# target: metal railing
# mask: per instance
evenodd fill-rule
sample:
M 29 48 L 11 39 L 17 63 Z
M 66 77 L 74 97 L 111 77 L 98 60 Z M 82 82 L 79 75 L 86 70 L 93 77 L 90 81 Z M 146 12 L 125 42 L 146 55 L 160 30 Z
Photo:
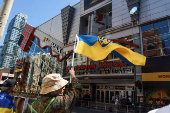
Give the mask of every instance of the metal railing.
M 80 100 L 79 103 L 80 103 L 80 107 L 85 107 L 90 109 L 101 110 L 106 110 L 108 111 L 118 113 L 116 112 L 122 111 L 128 113 L 132 113 L 130 112 L 137 113 L 144 113 L 157 108 L 160 108 L 166 105 L 159 105 L 155 107 L 154 105 L 148 104 L 142 104 L 144 103 L 133 105 L 129 105 L 118 103 L 119 104 L 110 103 L 106 103 L 95 101 L 88 101 Z

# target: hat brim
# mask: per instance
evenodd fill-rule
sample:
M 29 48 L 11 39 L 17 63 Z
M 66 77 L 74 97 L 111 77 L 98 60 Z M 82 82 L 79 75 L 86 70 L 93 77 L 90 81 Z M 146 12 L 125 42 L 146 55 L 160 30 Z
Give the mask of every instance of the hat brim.
M 68 81 L 64 79 L 61 79 L 58 81 L 57 82 L 55 85 L 48 87 L 42 86 L 42 88 L 40 94 L 47 94 L 51 92 L 56 91 L 60 89 L 68 83 Z
M 1 88 L 0 86 L 1 90 L 7 90 L 11 87 L 6 87 L 2 86 Z

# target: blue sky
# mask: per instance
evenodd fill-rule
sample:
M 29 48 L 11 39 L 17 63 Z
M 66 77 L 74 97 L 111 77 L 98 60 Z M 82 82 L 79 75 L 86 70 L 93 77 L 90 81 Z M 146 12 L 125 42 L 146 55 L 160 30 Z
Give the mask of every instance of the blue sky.
M 27 23 L 35 27 L 36 27 L 41 24 L 45 22 L 55 16 L 62 12 L 60 10 L 70 4 L 72 6 L 79 2 L 81 0 L 14 0 L 14 2 L 10 13 L 6 27 L 1 41 L 0 45 L 3 45 L 3 43 L 5 36 L 7 32 L 6 30 L 10 21 L 16 14 L 21 13 L 26 14 L 28 16 Z M 0 0 L 0 6 L 1 8 L 2 1 L 4 0 Z

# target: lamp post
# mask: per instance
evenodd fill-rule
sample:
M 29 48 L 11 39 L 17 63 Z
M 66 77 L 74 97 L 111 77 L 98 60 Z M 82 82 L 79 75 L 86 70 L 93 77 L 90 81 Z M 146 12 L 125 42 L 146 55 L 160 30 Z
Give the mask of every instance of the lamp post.
M 0 41 L 1 41 L 5 28 L 9 15 L 13 4 L 14 0 L 4 0 L 1 7 L 0 12 Z
M 137 20 L 138 23 L 138 14 L 137 16 L 138 12 L 138 8 L 139 7 L 135 6 L 134 7 L 133 6 L 131 10 L 130 8 L 130 12 L 129 12 L 131 17 L 132 27 L 132 38 L 133 36 L 133 30 L 134 24 Z M 135 84 L 136 80 L 136 66 L 134 66 L 134 96 L 133 94 L 134 103 L 137 102 L 137 92 Z M 135 17 L 136 17 L 136 18 L 135 19 Z

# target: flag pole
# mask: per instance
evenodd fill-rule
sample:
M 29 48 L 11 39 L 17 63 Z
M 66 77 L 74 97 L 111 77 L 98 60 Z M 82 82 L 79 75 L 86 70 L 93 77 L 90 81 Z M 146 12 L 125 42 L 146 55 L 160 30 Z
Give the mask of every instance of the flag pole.
M 75 39 L 74 43 L 74 47 L 72 60 L 72 65 L 71 69 L 74 69 L 73 64 L 74 66 L 74 58 L 75 50 L 76 46 L 75 48 L 76 45 L 76 41 L 77 33 Z M 72 77 L 70 75 L 70 82 L 71 84 Z

